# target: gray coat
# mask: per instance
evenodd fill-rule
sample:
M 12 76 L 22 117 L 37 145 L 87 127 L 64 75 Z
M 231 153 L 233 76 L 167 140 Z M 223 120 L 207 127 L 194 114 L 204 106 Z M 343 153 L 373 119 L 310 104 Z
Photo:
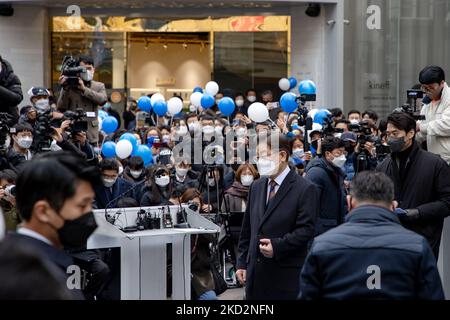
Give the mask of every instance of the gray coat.
M 107 101 L 107 96 L 104 83 L 93 81 L 86 84 L 86 88 L 84 92 L 76 88 L 62 88 L 57 103 L 57 109 L 61 111 L 68 111 L 66 110 L 74 111 L 78 108 L 82 108 L 85 112 L 94 112 L 98 116 L 98 106 L 104 105 Z M 93 118 L 88 118 L 88 129 L 87 136 L 90 142 L 94 144 L 98 142 L 98 137 L 99 125 L 97 117 Z

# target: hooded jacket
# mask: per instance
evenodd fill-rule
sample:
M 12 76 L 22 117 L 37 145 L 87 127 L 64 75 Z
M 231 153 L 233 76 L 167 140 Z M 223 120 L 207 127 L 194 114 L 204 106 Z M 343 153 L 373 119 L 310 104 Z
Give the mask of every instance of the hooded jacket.
M 21 83 L 17 75 L 15 74 L 11 65 L 8 61 L 4 60 L 0 57 L 1 70 L 0 73 L 0 112 L 7 113 L 11 114 L 14 121 L 10 125 L 17 123 L 19 116 L 17 105 L 23 100 L 23 95 L 21 87 Z

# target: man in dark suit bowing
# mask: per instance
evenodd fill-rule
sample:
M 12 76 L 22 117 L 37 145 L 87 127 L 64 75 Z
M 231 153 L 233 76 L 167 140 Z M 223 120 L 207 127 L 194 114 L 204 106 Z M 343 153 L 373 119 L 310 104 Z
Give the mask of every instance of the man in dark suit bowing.
M 259 173 L 263 177 L 253 183 L 249 193 L 248 204 L 244 218 L 239 243 L 239 255 L 237 269 L 237 277 L 242 284 L 246 284 L 246 299 L 251 300 L 285 300 L 296 299 L 299 292 L 299 275 L 307 254 L 307 245 L 314 235 L 315 224 L 318 212 L 319 199 L 316 189 L 313 184 L 305 180 L 288 167 L 288 161 L 290 153 L 289 140 L 284 136 L 273 132 L 259 141 L 257 148 L 257 164 Z

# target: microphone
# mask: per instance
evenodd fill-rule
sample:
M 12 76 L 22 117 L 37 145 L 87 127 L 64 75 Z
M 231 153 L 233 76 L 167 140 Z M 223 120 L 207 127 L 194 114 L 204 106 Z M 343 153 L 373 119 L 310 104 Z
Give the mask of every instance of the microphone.
M 181 191 L 179 190 L 175 190 L 175 192 L 177 192 L 177 196 L 179 204 L 179 210 L 177 214 L 177 222 L 178 222 L 175 226 L 174 224 L 174 228 L 181 228 L 183 229 L 190 228 L 190 224 L 187 221 L 187 217 L 185 209 L 182 207 L 181 202 L 180 192 L 177 191 Z M 173 183 L 175 183 L 176 175 L 176 171 L 171 174 Z M 180 187 L 175 187 L 178 188 Z
M 309 151 L 310 151 L 310 147 L 309 138 L 308 136 L 310 131 L 312 131 L 313 125 L 313 120 L 312 118 L 308 116 L 306 119 L 305 127 L 304 142 L 304 148 L 306 152 Z
M 109 201 L 105 207 L 105 219 L 110 223 L 114 225 L 116 218 L 112 217 L 108 214 L 107 210 L 114 202 L 123 197 L 123 196 L 131 191 L 135 190 L 137 187 L 143 185 L 146 181 L 145 179 L 140 182 L 136 184 L 124 192 L 123 192 L 116 197 Z

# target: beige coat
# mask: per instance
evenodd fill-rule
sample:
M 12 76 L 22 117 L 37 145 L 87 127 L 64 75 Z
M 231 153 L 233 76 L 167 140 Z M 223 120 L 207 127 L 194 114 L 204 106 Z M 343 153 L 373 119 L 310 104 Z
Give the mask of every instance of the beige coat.
M 61 89 L 57 104 L 57 109 L 63 111 L 69 110 L 74 111 L 78 108 L 82 108 L 85 112 L 95 112 L 96 116 L 98 115 L 98 106 L 104 105 L 107 101 L 107 96 L 104 83 L 92 81 L 85 86 L 87 87 L 84 92 L 76 88 Z M 88 129 L 87 136 L 90 142 L 94 144 L 98 142 L 99 123 L 98 123 L 97 116 L 95 119 L 91 118 L 88 119 Z

